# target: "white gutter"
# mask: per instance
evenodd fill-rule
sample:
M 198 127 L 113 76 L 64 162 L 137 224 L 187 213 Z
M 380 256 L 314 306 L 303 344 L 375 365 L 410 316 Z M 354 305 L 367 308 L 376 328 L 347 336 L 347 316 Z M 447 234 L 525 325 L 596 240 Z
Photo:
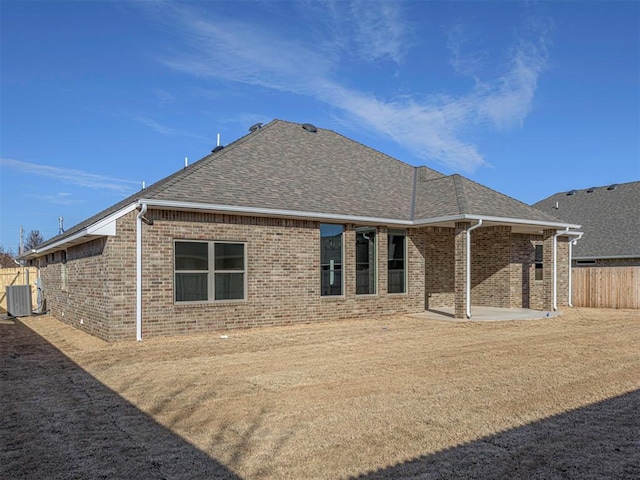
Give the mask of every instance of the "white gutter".
M 581 226 L 564 223 L 501 217 L 482 216 L 465 214 L 446 216 L 428 219 L 416 220 L 404 220 L 390 218 L 335 214 L 328 213 L 242 206 L 236 206 L 153 199 L 140 199 L 138 204 L 146 204 L 152 208 L 158 208 L 194 211 L 210 211 L 241 215 L 259 215 L 273 217 L 298 218 L 316 220 L 330 220 L 352 223 L 387 225 L 395 225 L 409 227 L 417 227 L 446 222 L 473 221 L 495 222 L 501 224 L 511 224 L 528 225 L 553 228 L 577 228 Z
M 568 269 L 568 306 L 573 308 L 572 299 L 572 246 L 583 236 L 584 232 L 570 232 L 569 235 L 577 237 L 574 239 L 569 241 L 569 248 Z
M 482 215 L 482 216 L 470 214 L 460 214 L 462 215 L 457 215 L 433 218 L 429 219 L 419 219 L 409 223 L 415 226 L 422 226 L 436 223 L 455 222 L 474 220 L 478 221 L 482 219 L 485 222 L 490 222 L 498 224 L 511 224 L 558 228 L 578 228 L 582 225 L 576 224 L 570 224 L 558 222 L 551 222 L 513 218 L 509 217 L 498 217 Z
M 466 261 L 466 316 L 469 320 L 472 317 L 470 309 L 471 287 L 471 232 L 482 225 L 484 219 L 480 218 L 477 224 L 467 229 L 466 234 L 466 254 L 467 252 Z
M 58 250 L 62 246 L 67 245 L 73 242 L 82 243 L 83 238 L 94 236 L 116 236 L 116 220 L 126 214 L 132 211 L 136 208 L 136 204 L 134 203 L 117 211 L 71 235 L 62 238 L 50 244 L 39 248 L 33 249 L 18 256 L 18 258 L 28 259 L 29 257 L 45 253 L 45 252 Z
M 142 341 L 142 218 L 147 211 L 147 204 L 143 203 L 141 206 L 141 210 L 136 217 L 136 335 L 137 341 Z
M 145 199 L 140 199 L 139 204 L 146 204 L 152 208 L 157 208 L 193 211 L 212 211 L 218 213 L 227 213 L 233 215 L 253 215 L 273 217 L 298 218 L 316 220 L 333 220 L 348 223 L 356 223 L 386 225 L 395 225 L 408 227 L 413 225 L 413 221 L 387 218 L 334 214 L 318 212 L 312 212 L 254 207 L 197 203 L 177 201 Z
M 553 310 L 556 311 L 558 310 L 557 303 L 557 237 L 568 234 L 569 230 L 569 227 L 566 227 L 566 230 L 557 232 L 553 237 Z

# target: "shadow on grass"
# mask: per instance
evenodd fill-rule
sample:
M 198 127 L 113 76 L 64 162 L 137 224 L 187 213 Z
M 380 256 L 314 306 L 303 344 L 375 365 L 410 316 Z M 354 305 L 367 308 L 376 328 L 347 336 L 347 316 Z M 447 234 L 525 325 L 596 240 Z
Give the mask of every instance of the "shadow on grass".
M 0 479 L 31 479 L 240 479 L 233 472 L 160 424 L 87 373 L 48 342 L 17 320 L 1 320 L 0 326 Z
M 355 477 L 362 480 L 385 479 L 472 479 L 483 480 L 506 479 L 640 479 L 640 389 L 632 392 L 478 440 L 434 454 L 424 456 L 399 464 Z

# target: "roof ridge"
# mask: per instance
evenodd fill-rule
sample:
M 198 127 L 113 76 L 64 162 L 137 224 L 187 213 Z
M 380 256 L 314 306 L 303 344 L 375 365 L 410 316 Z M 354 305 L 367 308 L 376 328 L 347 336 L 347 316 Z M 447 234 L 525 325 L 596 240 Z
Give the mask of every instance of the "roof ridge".
M 612 185 L 616 186 L 615 190 L 621 187 L 624 189 L 630 186 L 636 185 L 640 186 L 640 180 L 635 181 L 620 183 L 611 183 L 603 185 L 589 187 L 585 188 L 564 190 L 558 191 L 533 203 L 533 206 L 549 200 L 556 197 L 561 198 L 565 197 L 568 193 L 572 191 L 576 193 L 586 192 L 593 188 L 597 190 L 602 189 L 607 189 Z
M 39 246 L 44 246 L 66 238 L 91 225 L 111 214 L 145 197 L 154 196 L 160 193 L 180 179 L 197 171 L 209 163 L 207 160 L 212 160 L 219 157 L 215 154 L 209 153 L 192 164 L 189 167 L 183 168 L 172 173 L 143 189 L 138 190 L 130 195 L 65 230 L 62 234 L 55 235 L 44 242 Z M 247 134 L 233 141 L 223 149 L 216 153 L 223 154 L 229 148 L 243 142 L 251 135 L 269 127 L 278 122 L 282 122 L 282 120 L 274 119 L 262 127 L 255 131 Z
M 415 213 L 417 192 L 417 185 L 418 167 L 414 167 L 413 173 L 412 192 L 411 200 L 410 215 L 410 219 L 411 221 L 415 220 Z
M 462 176 L 459 174 L 450 175 L 453 181 L 456 198 L 457 204 L 458 202 L 459 213 L 464 214 L 468 213 L 468 207 L 465 194 L 462 183 Z
M 489 190 L 493 193 L 499 195 L 499 196 L 515 202 L 528 209 L 534 210 L 542 214 L 547 217 L 551 220 L 558 220 L 548 213 L 537 208 L 522 201 L 510 196 L 500 192 L 492 188 L 460 175 L 456 174 L 463 180 L 474 184 L 482 188 Z
M 417 165 L 419 166 L 412 165 L 389 154 L 383 152 L 365 144 L 359 141 L 348 137 L 342 134 L 331 129 L 323 128 L 319 128 L 319 129 L 330 132 L 362 147 L 366 149 L 377 153 L 385 156 L 394 161 L 412 168 L 418 168 L 423 167 L 445 177 L 447 176 L 442 173 L 425 165 Z M 285 122 L 290 123 L 295 124 L 295 122 Z
M 274 119 L 265 125 L 240 137 L 233 141 L 217 152 L 212 152 L 206 155 L 195 162 L 189 167 L 184 168 L 175 172 L 153 184 L 145 190 L 153 189 L 153 195 L 156 195 L 164 191 L 182 179 L 195 173 L 208 165 L 212 161 L 228 153 L 228 149 L 232 149 L 245 142 L 249 137 L 254 136 L 263 130 L 268 128 L 280 120 Z

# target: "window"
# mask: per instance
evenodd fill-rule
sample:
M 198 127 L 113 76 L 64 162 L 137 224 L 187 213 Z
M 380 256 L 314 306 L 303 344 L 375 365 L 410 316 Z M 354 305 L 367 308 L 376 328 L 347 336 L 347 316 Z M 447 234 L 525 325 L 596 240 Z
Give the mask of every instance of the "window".
M 376 233 L 374 229 L 358 229 L 356 232 L 356 294 L 376 294 Z
M 388 293 L 406 293 L 406 232 L 403 230 L 389 230 L 388 237 Z
M 321 263 L 321 295 L 325 296 L 342 295 L 342 279 L 343 273 L 342 269 L 343 257 L 342 236 L 344 228 L 342 225 L 326 224 L 320 224 L 320 231 Z
M 577 266 L 592 266 L 596 265 L 596 260 L 577 260 L 576 263 Z
M 543 281 L 543 245 L 535 245 L 535 262 L 534 260 L 535 268 L 535 281 Z
M 175 302 L 198 302 L 236 300 L 245 300 L 246 261 L 245 243 L 215 242 L 187 241 L 175 241 Z

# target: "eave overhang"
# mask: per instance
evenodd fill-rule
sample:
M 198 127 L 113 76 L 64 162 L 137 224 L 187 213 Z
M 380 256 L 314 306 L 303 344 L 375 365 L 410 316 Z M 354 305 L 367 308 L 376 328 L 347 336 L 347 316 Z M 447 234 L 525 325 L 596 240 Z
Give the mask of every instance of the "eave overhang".
M 68 236 L 64 236 L 53 242 L 20 255 L 16 258 L 22 261 L 36 258 L 46 254 L 71 247 L 100 237 L 116 235 L 116 220 L 126 214 L 146 204 L 149 209 L 216 213 L 232 215 L 265 217 L 315 221 L 347 223 L 358 225 L 381 225 L 396 228 L 416 228 L 430 226 L 436 226 L 453 228 L 457 222 L 476 222 L 482 218 L 484 227 L 493 226 L 511 226 L 514 233 L 542 234 L 543 229 L 555 229 L 562 230 L 579 228 L 581 225 L 514 218 L 464 214 L 441 217 L 412 220 L 339 214 L 244 206 L 239 206 L 152 199 L 140 199 L 135 202 Z M 575 235 L 570 230 L 566 235 Z
M 396 219 L 384 217 L 374 217 L 291 210 L 265 208 L 261 207 L 235 206 L 151 199 L 142 199 L 138 201 L 139 205 L 145 204 L 152 209 L 180 210 L 185 211 L 204 211 L 234 215 L 270 217 L 304 220 L 349 223 L 360 225 L 382 225 L 392 227 L 419 228 L 425 226 L 434 226 L 455 227 L 455 223 L 467 221 L 474 222 L 483 219 L 483 226 L 494 226 L 501 225 L 513 227 L 515 232 L 541 234 L 544 229 L 556 229 L 563 230 L 580 228 L 580 225 L 557 222 L 467 214 L 414 220 Z M 568 232 L 569 236 L 574 232 Z
M 52 252 L 58 251 L 102 237 L 116 235 L 116 220 L 126 214 L 136 209 L 138 204 L 133 203 L 82 229 L 67 236 L 63 236 L 57 240 L 51 243 L 45 243 L 42 247 L 38 247 L 22 254 L 17 257 L 18 261 L 30 260 Z

